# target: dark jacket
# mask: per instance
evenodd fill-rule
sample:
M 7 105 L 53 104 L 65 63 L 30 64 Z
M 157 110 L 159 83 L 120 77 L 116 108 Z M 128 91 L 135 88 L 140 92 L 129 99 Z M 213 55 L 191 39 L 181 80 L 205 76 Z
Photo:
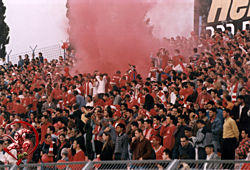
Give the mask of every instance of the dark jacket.
M 138 139 L 133 142 L 131 142 L 130 147 L 131 151 L 133 154 L 133 160 L 139 160 L 142 156 L 143 160 L 146 159 L 151 159 L 152 153 L 152 146 L 149 140 L 145 138 L 144 137 L 142 141 L 141 141 Z
M 180 146 L 178 152 L 179 150 L 179 157 L 183 159 L 195 159 L 195 150 L 193 146 L 191 145 L 193 144 L 188 143 L 188 145 L 184 147 Z
M 248 116 L 249 106 L 245 105 L 242 109 L 241 115 L 240 118 L 239 118 L 240 106 L 234 106 L 232 110 L 232 114 L 234 119 L 236 120 L 239 119 L 238 125 L 240 132 L 243 129 L 249 130 L 247 131 L 250 132 L 250 117 Z
M 144 108 L 149 111 L 154 107 L 154 101 L 153 97 L 149 94 L 148 93 L 145 97 L 145 99 Z
M 121 160 L 128 160 L 129 156 L 128 151 L 128 137 L 126 133 L 121 134 L 123 135 L 117 135 L 115 145 L 115 149 L 114 153 L 117 154 L 115 153 L 121 154 Z
M 113 160 L 114 147 L 109 145 L 106 145 L 106 147 L 102 149 L 100 156 L 100 159 L 103 160 Z

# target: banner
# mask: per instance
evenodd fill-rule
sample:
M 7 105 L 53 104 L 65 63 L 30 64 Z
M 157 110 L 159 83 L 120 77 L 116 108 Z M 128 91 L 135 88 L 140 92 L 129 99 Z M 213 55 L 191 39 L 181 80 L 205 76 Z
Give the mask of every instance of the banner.
M 196 0 L 196 10 L 195 17 L 197 21 L 195 25 L 196 30 L 210 32 L 212 36 L 213 35 L 215 31 L 219 30 L 223 31 L 227 30 L 231 31 L 232 34 L 234 34 L 239 30 L 244 30 L 249 29 L 250 23 L 250 0 Z M 197 18 L 202 18 L 202 20 L 201 21 Z M 203 23 L 198 23 L 198 22 L 202 22 Z

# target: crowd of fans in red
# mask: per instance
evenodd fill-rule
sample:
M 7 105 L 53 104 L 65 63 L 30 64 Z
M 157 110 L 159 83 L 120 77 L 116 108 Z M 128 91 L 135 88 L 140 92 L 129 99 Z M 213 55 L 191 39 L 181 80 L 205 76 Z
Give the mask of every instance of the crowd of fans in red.
M 14 121 L 21 120 L 27 121 L 37 129 L 40 135 L 40 145 L 35 153 L 27 157 L 26 162 L 55 162 L 95 160 L 124 160 L 133 159 L 137 160 L 152 159 L 212 159 L 211 154 L 215 154 L 214 159 L 246 159 L 249 153 L 250 141 L 248 137 L 250 130 L 249 92 L 250 84 L 249 78 L 250 64 L 250 31 L 239 31 L 234 36 L 228 31 L 224 32 L 217 32 L 213 37 L 207 36 L 199 39 L 193 35 L 188 39 L 179 38 L 167 40 L 170 47 L 160 49 L 155 56 L 151 56 L 152 64 L 147 78 L 143 80 L 135 66 L 131 65 L 128 71 L 123 75 L 119 70 L 113 76 L 96 71 L 92 74 L 78 74 L 71 77 L 70 70 L 76 61 L 72 55 L 73 51 L 64 59 L 60 56 L 58 60 L 47 61 L 40 52 L 37 58 L 30 60 L 27 54 L 23 60 L 21 55 L 18 64 L 14 65 L 10 63 L 2 66 L 0 72 L 0 123 L 1 127 L 0 134 L 7 133 L 12 135 L 24 125 L 18 124 L 9 129 L 5 129 L 6 125 Z M 8 141 L 0 141 L 0 162 L 5 163 L 14 163 L 10 159 L 6 159 L 6 154 L 1 150 L 12 142 Z M 182 56 L 182 48 L 186 47 L 187 43 L 192 50 Z M 27 140 L 34 141 L 34 137 L 27 135 Z

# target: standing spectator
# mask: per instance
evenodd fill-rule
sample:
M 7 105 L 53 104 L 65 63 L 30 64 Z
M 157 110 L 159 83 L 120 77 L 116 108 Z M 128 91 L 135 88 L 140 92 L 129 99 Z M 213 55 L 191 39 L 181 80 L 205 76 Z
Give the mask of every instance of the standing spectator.
M 101 122 L 102 126 L 102 128 L 99 133 L 99 136 L 102 136 L 104 132 L 108 132 L 110 133 L 112 142 L 115 143 L 116 139 L 116 132 L 114 128 L 110 123 L 109 125 L 109 120 L 105 119 L 104 118 Z
M 209 111 L 210 122 L 211 122 L 212 139 L 212 143 L 214 146 L 214 152 L 217 153 L 220 148 L 220 144 L 222 133 L 223 125 L 220 119 L 216 114 L 216 110 L 217 109 L 213 108 Z
M 132 141 L 130 145 L 131 151 L 133 154 L 133 160 L 140 160 L 151 159 L 152 155 L 152 147 L 150 141 L 143 136 L 143 131 L 141 129 L 137 129 L 135 132 L 135 137 L 132 138 Z
M 121 123 L 120 123 L 116 126 L 117 138 L 116 136 L 115 146 L 114 155 L 115 160 L 128 160 L 129 156 L 128 151 L 128 137 L 126 133 L 124 132 L 125 130 L 125 125 Z
M 98 96 L 100 99 L 104 96 L 102 95 L 105 94 L 107 81 L 106 76 L 98 74 L 97 74 L 96 78 L 98 82 L 98 86 L 97 91 Z
M 21 54 L 19 57 L 18 66 L 19 67 L 23 68 L 24 63 L 24 59 L 23 61 Z
M 60 159 L 64 160 L 62 155 L 63 153 L 63 149 L 65 152 L 65 148 L 67 152 L 67 147 L 68 148 L 70 148 L 70 144 L 69 143 L 66 139 L 66 138 L 65 134 L 60 134 L 59 137 L 59 141 L 57 146 L 58 150 L 58 152 L 57 156 L 58 160 Z M 67 158 L 68 152 L 67 155 L 64 155 L 64 159 L 66 156 Z M 67 161 L 66 159 L 65 161 Z
M 113 160 L 114 147 L 113 143 L 111 139 L 111 135 L 107 132 L 104 132 L 102 136 L 102 137 L 104 141 L 103 148 L 102 146 L 101 154 L 99 155 L 96 156 L 102 160 Z
M 78 140 L 74 140 L 73 144 L 73 148 L 75 151 L 76 152 L 73 156 L 73 161 L 72 159 L 73 162 L 80 161 L 85 161 L 86 159 L 85 160 L 85 155 L 80 146 L 81 142 L 79 139 Z
M 180 138 L 184 136 L 185 136 L 185 127 L 186 129 L 185 117 L 182 115 L 181 114 L 178 118 L 178 121 L 177 128 L 174 134 L 175 138 L 175 142 L 174 147 L 172 152 L 173 156 L 173 159 L 179 159 L 179 154 L 178 156 L 179 152 L 178 152 L 180 145 L 181 147 L 180 142 Z
M 119 90 L 118 89 L 114 89 L 113 92 L 114 98 L 113 105 L 120 105 L 121 103 L 121 99 L 122 101 L 120 94 L 119 95 Z
M 233 116 L 236 121 L 240 131 L 244 129 L 248 131 L 249 134 L 250 130 L 250 109 L 248 105 L 246 105 L 245 100 L 246 99 L 242 96 L 238 96 L 237 101 L 234 106 L 232 112 Z
M 75 149 L 75 155 L 74 153 L 72 161 L 75 162 L 81 162 L 86 161 L 85 155 L 80 146 L 81 142 L 81 140 L 74 140 L 73 145 L 72 144 L 74 151 Z M 84 166 L 84 164 L 76 164 L 74 165 L 70 165 L 70 168 L 73 170 L 82 169 Z
M 39 57 L 39 61 L 42 65 L 44 62 L 44 58 L 41 52 L 38 53 Z
M 173 148 L 175 143 L 175 138 L 174 134 L 176 130 L 176 127 L 173 122 L 174 122 L 175 118 L 175 117 L 171 115 L 167 117 L 166 121 L 163 122 L 160 132 L 160 136 L 163 137 L 163 147 L 170 150 L 170 152 Z
M 185 136 L 184 136 L 180 138 L 180 141 L 181 145 L 178 150 L 179 159 L 195 159 L 195 150 L 193 146 L 192 145 L 191 143 L 190 145 L 188 138 Z
M 154 128 L 152 127 L 152 123 L 153 123 L 151 119 L 149 119 L 145 121 L 144 124 L 145 130 L 143 131 L 143 135 L 144 135 L 146 139 L 151 140 L 151 139 L 155 132 L 154 133 Z
M 223 116 L 225 120 L 224 119 L 223 131 L 222 148 L 222 154 L 221 159 L 224 160 L 234 160 L 235 158 L 235 150 L 237 146 L 237 141 L 239 141 L 239 131 L 237 126 L 235 120 L 232 119 L 229 114 L 231 110 L 225 109 L 223 111 Z
M 41 118 L 41 139 L 40 144 L 42 144 L 44 142 L 46 133 L 47 133 L 47 130 L 49 126 L 51 126 L 53 125 L 49 122 L 48 117 L 49 116 L 43 115 Z
M 142 92 L 145 96 L 145 100 L 144 107 L 147 111 L 150 111 L 153 107 L 154 109 L 154 101 L 153 97 L 149 94 L 149 92 L 148 88 L 144 88 Z
M 42 143 L 41 148 L 41 154 L 42 158 L 41 158 L 43 163 L 49 162 L 53 162 L 56 161 L 57 153 L 57 147 L 55 142 L 51 140 L 53 139 L 52 138 L 50 134 L 46 134 L 45 137 L 45 141 Z
M 212 97 L 211 96 L 207 91 L 206 87 L 202 87 L 202 91 L 198 96 L 196 100 L 196 103 L 199 104 L 200 108 L 204 108 L 204 107 L 208 102 L 212 100 Z
M 156 160 L 162 160 L 163 151 L 166 149 L 161 145 L 160 146 L 161 140 L 162 139 L 158 136 L 153 136 L 151 141 L 153 148 L 155 152 L 156 158 Z
M 83 96 L 79 94 L 77 90 L 74 90 L 73 93 L 76 98 L 76 103 L 78 104 L 79 108 L 80 110 L 82 106 L 83 108 L 86 104 L 86 102 Z
M 47 129 L 47 134 L 50 134 L 52 138 L 52 139 L 56 144 L 57 142 L 58 137 L 55 135 L 55 127 L 53 126 L 49 126 Z
M 199 129 L 197 132 L 196 137 L 196 149 L 198 150 L 198 154 L 196 158 L 201 159 L 206 159 L 206 154 L 205 149 L 206 143 L 211 144 L 212 142 L 212 135 L 210 129 L 209 130 L 207 126 L 206 128 L 205 122 L 202 120 L 197 120 L 197 125 Z

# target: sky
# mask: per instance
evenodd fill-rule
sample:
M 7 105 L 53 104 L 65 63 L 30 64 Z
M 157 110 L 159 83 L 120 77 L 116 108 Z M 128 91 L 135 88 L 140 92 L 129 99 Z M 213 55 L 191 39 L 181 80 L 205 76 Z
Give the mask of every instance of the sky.
M 6 22 L 10 28 L 10 42 L 7 48 L 7 52 L 12 50 L 12 55 L 17 54 L 21 52 L 30 51 L 30 45 L 33 49 L 37 45 L 37 49 L 57 44 L 68 39 L 67 33 L 68 21 L 66 15 L 66 0 L 3 0 L 6 7 Z
M 3 0 L 4 3 L 7 9 L 6 12 L 6 21 L 10 28 L 10 42 L 7 48 L 7 52 L 12 50 L 11 55 L 16 54 L 23 52 L 30 51 L 30 46 L 34 47 L 38 45 L 37 49 L 57 44 L 68 39 L 67 31 L 68 25 L 68 21 L 66 17 L 66 0 Z M 156 37 L 161 38 L 177 35 L 189 36 L 185 34 L 192 31 L 193 25 L 193 0 L 147 0 L 150 1 L 158 1 L 158 4 L 147 13 L 148 16 L 150 16 L 150 24 L 154 26 L 153 33 L 157 32 Z M 178 27 L 176 27 L 176 24 L 168 24 L 176 21 L 176 16 L 178 16 Z M 161 2 L 168 1 L 173 5 L 167 6 Z M 183 15 L 183 11 L 185 11 L 185 15 Z M 187 28 L 191 30 L 187 32 Z M 158 20 L 160 15 L 161 20 Z M 182 26 L 185 25 L 185 28 Z

